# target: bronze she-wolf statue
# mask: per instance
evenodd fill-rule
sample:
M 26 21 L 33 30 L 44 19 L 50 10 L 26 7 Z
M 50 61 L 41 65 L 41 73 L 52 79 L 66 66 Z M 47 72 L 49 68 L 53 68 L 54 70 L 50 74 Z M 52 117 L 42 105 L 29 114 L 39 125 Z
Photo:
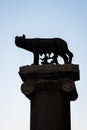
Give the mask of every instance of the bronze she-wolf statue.
M 53 64 L 57 64 L 58 63 L 57 59 L 58 55 L 62 57 L 64 59 L 64 63 L 66 64 L 70 64 L 72 61 L 73 53 L 69 51 L 71 50 L 69 50 L 67 44 L 63 39 L 57 38 L 35 38 L 29 39 L 25 38 L 25 35 L 24 35 L 21 37 L 16 36 L 15 38 L 15 42 L 18 47 L 25 49 L 32 52 L 34 55 L 34 63 L 32 64 L 38 65 L 39 63 L 39 55 L 40 55 L 44 54 L 44 58 L 41 60 L 43 61 L 42 64 Z M 49 63 L 48 60 L 48 59 L 52 59 L 53 60 Z M 53 57 L 50 57 L 51 53 L 53 53 Z M 49 58 L 48 56 L 49 54 Z

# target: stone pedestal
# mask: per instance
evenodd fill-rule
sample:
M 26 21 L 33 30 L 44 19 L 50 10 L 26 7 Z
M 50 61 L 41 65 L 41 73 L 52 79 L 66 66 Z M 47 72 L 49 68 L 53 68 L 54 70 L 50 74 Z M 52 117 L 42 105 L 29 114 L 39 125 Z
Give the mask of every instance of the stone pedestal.
M 30 129 L 33 130 L 69 130 L 71 129 L 70 120 L 70 101 L 72 101 L 76 100 L 78 96 L 75 85 L 75 81 L 79 80 L 79 66 L 77 65 L 70 64 L 66 64 L 64 65 L 36 65 L 20 67 L 19 75 L 20 75 L 22 80 L 24 83 L 22 84 L 21 89 L 23 93 L 26 97 L 30 99 L 31 107 L 31 115 L 30 124 L 31 122 Z

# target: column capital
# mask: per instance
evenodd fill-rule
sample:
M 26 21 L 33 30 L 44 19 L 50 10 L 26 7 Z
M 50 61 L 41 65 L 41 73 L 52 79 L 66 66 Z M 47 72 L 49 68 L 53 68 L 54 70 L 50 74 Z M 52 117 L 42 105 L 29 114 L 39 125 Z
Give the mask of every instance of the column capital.
M 79 67 L 78 65 L 70 64 L 67 64 L 63 65 L 42 65 L 44 66 L 40 65 L 33 65 L 29 66 L 29 65 L 21 67 L 20 66 L 19 74 L 21 78 L 24 83 L 22 84 L 21 89 L 23 93 L 24 94 L 30 99 L 31 99 L 33 92 L 38 90 L 41 91 L 45 90 L 48 91 L 52 91 L 50 90 L 56 91 L 54 90 L 58 91 L 62 91 L 66 94 L 68 99 L 71 101 L 76 100 L 78 96 L 75 85 L 74 81 L 76 81 L 80 79 L 79 74 Z

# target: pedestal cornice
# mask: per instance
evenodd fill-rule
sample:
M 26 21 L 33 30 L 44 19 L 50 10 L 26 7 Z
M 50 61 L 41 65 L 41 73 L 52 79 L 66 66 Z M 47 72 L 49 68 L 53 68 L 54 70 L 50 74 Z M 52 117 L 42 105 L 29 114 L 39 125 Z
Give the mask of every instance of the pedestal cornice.
M 53 79 L 51 80 L 55 79 L 64 78 L 69 78 L 73 80 L 74 81 L 76 81 L 80 79 L 79 74 L 79 65 L 71 64 L 66 64 L 62 65 L 30 65 L 32 66 L 26 65 L 27 66 L 20 67 L 19 74 L 23 81 L 24 82 L 29 79 Z

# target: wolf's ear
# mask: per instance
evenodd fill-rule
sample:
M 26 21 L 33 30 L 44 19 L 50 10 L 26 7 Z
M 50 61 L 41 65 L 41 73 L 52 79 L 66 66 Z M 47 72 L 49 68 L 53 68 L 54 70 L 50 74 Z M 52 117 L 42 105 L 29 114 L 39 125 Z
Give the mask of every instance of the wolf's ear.
M 21 36 L 25 39 L 26 36 L 24 34 Z

